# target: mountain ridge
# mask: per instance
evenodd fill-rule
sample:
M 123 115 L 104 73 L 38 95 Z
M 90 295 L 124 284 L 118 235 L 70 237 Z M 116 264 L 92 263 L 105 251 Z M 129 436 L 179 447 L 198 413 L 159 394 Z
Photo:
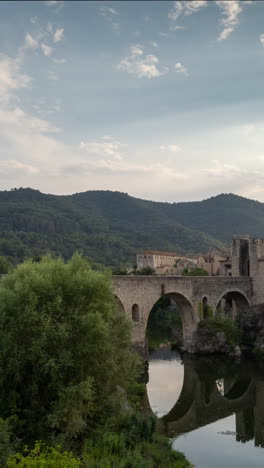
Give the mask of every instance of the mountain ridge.
M 104 190 L 95 190 L 66 195 L 45 194 L 37 190 L 29 188 L 21 188 L 8 191 L 0 191 L 0 255 L 6 255 L 14 262 L 18 262 L 27 257 L 41 255 L 48 252 L 68 258 L 77 250 L 95 261 L 107 265 L 117 266 L 121 264 L 132 265 L 135 261 L 135 255 L 138 250 L 162 250 L 191 255 L 214 249 L 223 249 L 228 245 L 233 235 L 246 233 L 255 236 L 264 235 L 264 204 L 235 194 L 221 194 L 201 201 L 191 202 L 157 202 L 133 197 L 123 192 Z

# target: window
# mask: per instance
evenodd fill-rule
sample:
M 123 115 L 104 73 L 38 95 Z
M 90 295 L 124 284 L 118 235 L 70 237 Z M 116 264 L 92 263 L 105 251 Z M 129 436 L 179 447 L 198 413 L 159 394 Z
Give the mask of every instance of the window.
M 139 306 L 136 304 L 135 303 L 132 307 L 132 320 L 135 322 L 139 322 Z

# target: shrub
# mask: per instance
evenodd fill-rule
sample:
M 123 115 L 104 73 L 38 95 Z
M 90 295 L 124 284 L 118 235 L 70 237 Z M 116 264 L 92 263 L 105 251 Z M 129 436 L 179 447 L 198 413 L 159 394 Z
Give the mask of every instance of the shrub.
M 218 317 L 213 317 L 215 318 L 205 319 L 199 322 L 198 327 L 198 332 L 206 332 L 208 339 L 214 338 L 217 333 L 222 333 L 225 335 L 227 344 L 233 349 L 239 344 L 241 333 L 239 328 L 237 324 L 231 320 L 226 318 Z
M 139 369 L 138 360 L 130 349 L 130 326 L 125 316 L 117 311 L 115 301 L 111 291 L 110 276 L 92 270 L 88 262 L 76 254 L 66 265 L 61 259 L 54 260 L 49 257 L 43 258 L 39 263 L 27 261 L 0 282 L 0 383 L 1 387 L 0 400 L 0 416 L 6 419 L 12 416 L 17 415 L 16 435 L 26 443 L 38 439 L 46 441 L 52 434 L 64 438 L 74 438 L 83 435 L 112 412 L 117 410 L 120 400 L 115 396 L 117 385 L 121 385 L 129 392 L 130 385 L 134 382 Z
M 81 461 L 75 458 L 71 452 L 63 451 L 62 453 L 60 445 L 55 448 L 48 447 L 43 444 L 36 442 L 35 447 L 31 450 L 25 449 L 23 454 L 17 454 L 9 458 L 7 462 L 7 467 L 10 468 L 76 468 L 81 467 Z

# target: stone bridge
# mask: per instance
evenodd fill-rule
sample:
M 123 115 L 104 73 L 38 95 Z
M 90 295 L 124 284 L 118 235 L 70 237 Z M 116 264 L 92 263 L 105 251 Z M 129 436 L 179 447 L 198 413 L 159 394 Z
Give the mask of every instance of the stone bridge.
M 149 315 L 153 307 L 161 296 L 168 295 L 175 301 L 181 312 L 183 327 L 184 346 L 186 350 L 191 351 L 192 337 L 199 321 L 203 316 L 204 305 L 208 305 L 214 312 L 222 299 L 227 298 L 233 302 L 240 311 L 249 310 L 252 304 L 256 305 L 257 301 L 254 291 L 254 282 L 252 277 L 208 277 L 153 276 L 113 276 L 113 290 L 120 308 L 134 321 L 132 341 L 140 347 L 144 347 L 146 329 Z

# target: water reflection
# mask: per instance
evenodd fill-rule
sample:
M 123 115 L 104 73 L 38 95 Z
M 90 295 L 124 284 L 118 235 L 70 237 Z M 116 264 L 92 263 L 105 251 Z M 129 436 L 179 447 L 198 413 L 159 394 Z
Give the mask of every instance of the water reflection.
M 171 352 L 168 346 L 151 354 L 149 365 L 148 399 L 146 403 L 159 416 L 158 425 L 159 431 L 168 435 L 174 439 L 174 444 L 176 448 L 184 451 L 197 468 L 218 468 L 217 462 L 212 457 L 220 456 L 221 462 L 220 467 L 228 453 L 232 460 L 226 460 L 227 467 L 248 467 L 249 462 L 255 467 L 264 467 L 264 451 L 253 447 L 264 447 L 264 366 L 253 361 L 233 362 L 225 358 L 211 357 L 180 356 L 177 352 Z M 244 453 L 245 442 L 247 447 L 247 454 Z M 213 445 L 209 447 L 208 441 Z

